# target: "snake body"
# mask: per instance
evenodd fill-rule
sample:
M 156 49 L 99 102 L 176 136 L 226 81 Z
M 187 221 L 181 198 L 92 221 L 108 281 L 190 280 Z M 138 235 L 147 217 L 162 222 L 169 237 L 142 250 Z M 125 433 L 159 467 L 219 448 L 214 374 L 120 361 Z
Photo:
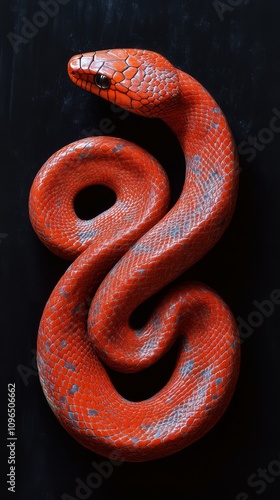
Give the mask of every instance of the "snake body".
M 214 426 L 226 409 L 232 397 L 239 372 L 239 347 L 236 323 L 228 307 L 214 291 L 201 283 L 190 282 L 170 288 L 143 327 L 138 329 L 131 328 L 130 317 L 137 306 L 177 278 L 214 246 L 228 225 L 235 206 L 238 181 L 238 163 L 234 141 L 223 113 L 209 93 L 193 78 L 175 67 L 162 56 L 150 51 L 134 49 L 112 49 L 74 56 L 68 63 L 68 74 L 75 84 L 137 114 L 163 119 L 177 136 L 185 156 L 186 174 L 182 192 L 176 204 L 168 212 L 169 192 L 167 177 L 158 162 L 141 148 L 124 140 L 107 137 L 93 137 L 77 141 L 61 149 L 46 162 L 35 178 L 30 195 L 30 216 L 33 227 L 44 244 L 59 256 L 74 260 L 56 286 L 45 307 L 39 328 L 37 352 L 37 360 L 41 384 L 48 402 L 62 426 L 81 444 L 99 454 L 108 456 L 117 451 L 127 461 L 144 461 L 169 455 L 194 442 Z M 180 344 L 176 366 L 168 383 L 156 394 L 147 400 L 136 402 L 126 400 L 115 390 L 105 366 L 125 372 L 141 370 L 156 362 L 172 345 L 179 336 Z M 103 184 L 116 192 L 116 204 L 92 220 L 80 220 L 74 210 L 74 200 L 78 192 L 91 184 Z

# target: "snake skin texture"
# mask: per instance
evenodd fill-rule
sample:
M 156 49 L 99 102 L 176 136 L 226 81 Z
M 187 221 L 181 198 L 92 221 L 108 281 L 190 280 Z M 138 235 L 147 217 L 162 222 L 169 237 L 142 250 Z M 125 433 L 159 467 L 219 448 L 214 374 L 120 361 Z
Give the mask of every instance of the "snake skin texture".
M 193 78 L 175 67 L 159 54 L 139 49 L 112 49 L 74 56 L 68 63 L 68 75 L 76 85 L 137 114 L 163 119 L 177 136 L 187 161 L 184 187 L 176 204 L 168 211 L 169 187 L 166 175 L 157 161 L 141 148 L 124 140 L 108 137 L 93 137 L 77 141 L 61 149 L 45 163 L 35 178 L 30 194 L 30 218 L 35 231 L 44 244 L 57 255 L 73 261 L 55 288 L 45 307 L 39 328 L 37 354 L 40 381 L 48 403 L 61 424 L 80 444 L 105 457 L 117 451 L 124 461 L 142 461 L 160 458 L 178 451 L 196 441 L 215 425 L 226 409 L 232 397 L 239 373 L 240 352 L 236 322 L 228 307 L 214 291 L 201 283 L 188 282 L 170 289 L 142 328 L 131 328 L 130 317 L 137 306 L 177 278 L 201 258 L 215 245 L 228 225 L 235 206 L 238 183 L 238 159 L 231 133 L 221 109 L 205 89 Z M 168 383 L 151 398 L 138 402 L 128 401 L 116 392 L 105 366 L 127 373 L 145 369 L 157 361 L 173 344 L 178 337 L 180 345 L 175 369 Z M 74 199 L 82 189 L 93 184 L 105 185 L 116 193 L 116 202 L 111 208 L 91 220 L 81 220 L 74 211 Z

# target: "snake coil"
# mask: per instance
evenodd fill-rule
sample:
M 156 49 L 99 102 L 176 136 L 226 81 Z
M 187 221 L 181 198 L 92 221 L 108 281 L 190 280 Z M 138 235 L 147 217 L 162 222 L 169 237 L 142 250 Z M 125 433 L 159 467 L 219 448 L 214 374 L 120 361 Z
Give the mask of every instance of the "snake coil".
M 236 323 L 228 307 L 218 295 L 203 284 L 190 282 L 172 288 L 164 297 L 143 328 L 136 330 L 130 326 L 130 316 L 138 305 L 178 277 L 215 245 L 230 221 L 236 201 L 238 178 L 238 162 L 234 142 L 225 118 L 216 102 L 195 79 L 178 69 L 160 55 L 149 51 L 134 49 L 112 49 L 74 56 L 68 63 L 68 74 L 75 84 L 137 114 L 163 119 L 177 136 L 186 158 L 186 175 L 183 190 L 176 204 L 168 213 L 169 191 L 167 177 L 158 162 L 141 148 L 124 140 L 107 137 L 93 137 L 77 141 L 61 149 L 46 162 L 35 178 L 30 195 L 30 216 L 33 227 L 44 244 L 57 255 L 74 261 L 56 286 L 45 307 L 39 328 L 37 358 L 41 384 L 48 402 L 62 426 L 82 445 L 104 456 L 117 452 L 127 461 L 144 461 L 169 455 L 194 442 L 214 426 L 226 409 L 234 392 L 239 370 L 239 347 Z M 154 396 L 144 401 L 132 402 L 125 399 L 115 389 L 106 371 L 106 365 L 124 372 L 142 370 L 157 361 L 172 345 L 179 335 L 181 341 L 176 367 L 168 383 Z M 74 211 L 74 199 L 81 190 L 93 184 L 103 184 L 116 192 L 116 202 L 110 209 L 91 220 L 81 220 Z

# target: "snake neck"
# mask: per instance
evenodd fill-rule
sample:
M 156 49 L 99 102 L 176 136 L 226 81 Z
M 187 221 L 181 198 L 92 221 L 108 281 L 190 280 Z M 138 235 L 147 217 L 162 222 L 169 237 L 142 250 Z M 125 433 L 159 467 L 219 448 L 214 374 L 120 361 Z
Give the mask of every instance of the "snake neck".
M 194 155 L 202 156 L 208 144 L 216 144 L 216 153 L 213 149 L 211 159 L 213 163 L 218 156 L 221 157 L 221 151 L 217 151 L 220 143 L 221 145 L 222 137 L 221 131 L 225 129 L 228 134 L 231 134 L 225 119 L 218 105 L 202 85 L 189 75 L 179 70 L 178 69 L 179 89 L 178 99 L 173 99 L 171 105 L 161 114 L 160 118 L 170 127 L 177 137 L 185 155 L 187 165 Z

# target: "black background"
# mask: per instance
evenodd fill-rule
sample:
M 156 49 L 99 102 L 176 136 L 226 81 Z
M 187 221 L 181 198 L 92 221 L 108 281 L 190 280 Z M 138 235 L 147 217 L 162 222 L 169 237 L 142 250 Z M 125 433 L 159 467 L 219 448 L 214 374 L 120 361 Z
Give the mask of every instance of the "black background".
M 262 129 L 269 128 L 275 108 L 280 110 L 279 37 L 280 6 L 277 1 L 249 0 L 214 2 L 207 0 L 91 0 L 70 0 L 59 7 L 59 12 L 26 43 L 18 45 L 18 54 L 13 49 L 7 33 L 22 34 L 25 16 L 30 21 L 41 8 L 36 1 L 19 0 L 1 2 L 1 154 L 0 240 L 2 297 L 1 302 L 1 383 L 1 444 L 4 462 L 1 468 L 2 498 L 53 500 L 64 498 L 77 498 L 75 477 L 85 481 L 94 468 L 91 463 L 105 460 L 80 446 L 58 424 L 42 393 L 34 362 L 38 324 L 45 303 L 67 264 L 48 252 L 33 233 L 28 216 L 28 195 L 34 177 L 45 160 L 59 148 L 100 128 L 101 119 L 107 118 L 112 121 L 111 134 L 131 140 L 146 148 L 162 162 L 170 177 L 175 200 L 183 181 L 182 154 L 176 141 L 164 124 L 132 115 L 122 120 L 119 114 L 112 111 L 109 104 L 75 87 L 67 77 L 66 66 L 68 59 L 76 53 L 114 47 L 140 47 L 160 52 L 174 64 L 198 79 L 216 99 L 227 117 L 237 144 L 247 143 L 249 136 L 269 137 Z M 160 499 L 193 500 L 207 499 L 224 500 L 262 499 L 276 500 L 280 499 L 280 480 L 275 463 L 274 476 L 270 473 L 263 486 L 247 484 L 251 474 L 260 475 L 259 468 L 271 468 L 274 460 L 280 461 L 279 390 L 280 305 L 267 317 L 263 316 L 242 344 L 241 373 L 235 394 L 228 411 L 212 431 L 198 442 L 176 455 L 152 462 L 114 466 L 111 475 L 83 498 L 105 499 L 142 498 L 146 494 Z M 217 246 L 185 276 L 205 282 L 213 287 L 227 302 L 236 316 L 246 321 L 256 307 L 253 302 L 269 299 L 273 290 L 280 288 L 279 193 L 279 133 L 270 131 L 270 138 L 261 150 L 249 155 L 244 144 L 240 156 L 241 173 L 238 203 L 231 225 Z M 16 382 L 16 494 L 8 493 L 5 485 L 7 468 L 6 428 L 7 382 Z M 164 381 L 172 367 L 172 354 L 148 376 L 116 379 L 123 391 L 138 397 L 146 383 L 155 390 L 164 371 Z

